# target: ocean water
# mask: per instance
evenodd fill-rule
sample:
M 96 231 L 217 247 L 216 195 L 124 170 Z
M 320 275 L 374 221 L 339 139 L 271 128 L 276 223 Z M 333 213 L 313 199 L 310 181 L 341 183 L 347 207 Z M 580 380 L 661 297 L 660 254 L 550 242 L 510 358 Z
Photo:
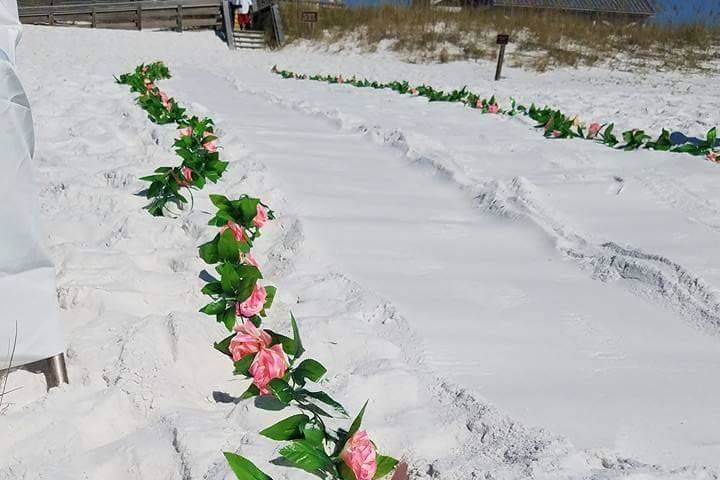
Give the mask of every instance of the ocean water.
M 653 0 L 659 11 L 658 15 L 655 17 L 655 21 L 665 23 L 669 22 L 674 23 L 692 23 L 696 22 L 713 23 L 720 23 L 720 0 Z M 393 4 L 408 5 L 411 1 L 399 0 L 346 0 L 346 4 L 351 6 L 387 4 Z

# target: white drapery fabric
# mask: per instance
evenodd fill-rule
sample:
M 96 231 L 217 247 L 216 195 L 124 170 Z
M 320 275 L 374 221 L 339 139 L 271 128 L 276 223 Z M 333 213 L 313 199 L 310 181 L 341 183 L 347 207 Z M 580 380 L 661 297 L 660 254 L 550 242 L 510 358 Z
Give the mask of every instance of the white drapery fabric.
M 15 70 L 16 46 L 21 34 L 21 26 L 18 20 L 16 0 L 0 0 L 0 369 L 9 368 L 10 350 L 15 342 L 15 353 L 12 367 L 51 357 L 64 351 L 63 336 L 57 303 L 54 266 L 43 249 L 39 224 L 39 207 L 37 187 L 34 182 L 31 164 L 34 152 L 34 134 L 30 105 Z

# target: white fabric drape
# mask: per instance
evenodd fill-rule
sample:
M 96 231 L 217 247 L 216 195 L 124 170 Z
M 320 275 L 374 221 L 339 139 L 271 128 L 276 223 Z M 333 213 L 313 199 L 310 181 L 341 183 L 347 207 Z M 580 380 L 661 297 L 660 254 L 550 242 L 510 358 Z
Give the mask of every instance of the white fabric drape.
M 31 164 L 34 151 L 34 134 L 30 105 L 15 70 L 15 52 L 22 28 L 18 20 L 16 0 L 0 0 L 0 369 L 8 368 L 10 348 L 17 332 L 17 339 L 13 367 L 53 356 L 64 351 L 63 336 L 56 297 L 54 266 L 42 247 L 39 219 L 38 191 L 34 182 Z

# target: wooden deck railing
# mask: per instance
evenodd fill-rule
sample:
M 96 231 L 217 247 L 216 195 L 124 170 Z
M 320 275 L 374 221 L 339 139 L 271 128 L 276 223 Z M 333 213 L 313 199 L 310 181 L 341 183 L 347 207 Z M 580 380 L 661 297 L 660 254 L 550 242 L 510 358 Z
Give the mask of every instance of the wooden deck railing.
M 75 3 L 54 0 L 52 5 L 31 5 L 27 0 L 19 4 L 19 16 L 22 23 L 35 24 L 84 26 L 95 28 L 114 28 L 121 29 L 166 28 L 178 30 L 202 28 L 220 28 L 223 24 L 223 0 L 170 0 L 118 2 L 114 1 L 97 1 L 82 3 L 75 0 Z

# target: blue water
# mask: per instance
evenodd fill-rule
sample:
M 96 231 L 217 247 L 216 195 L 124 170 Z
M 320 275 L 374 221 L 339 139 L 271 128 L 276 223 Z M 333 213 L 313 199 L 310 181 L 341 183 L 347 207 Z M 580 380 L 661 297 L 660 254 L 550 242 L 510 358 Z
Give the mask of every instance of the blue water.
M 681 23 L 694 22 L 709 22 L 720 23 L 720 0 L 656 0 L 656 3 L 661 11 L 656 20 L 663 22 Z
M 654 19 L 660 22 L 685 23 L 696 22 L 709 22 L 720 23 L 720 0 L 654 0 L 660 12 Z M 386 3 L 399 4 L 409 4 L 412 0 L 346 0 L 346 3 L 351 6 L 360 5 L 374 5 Z

